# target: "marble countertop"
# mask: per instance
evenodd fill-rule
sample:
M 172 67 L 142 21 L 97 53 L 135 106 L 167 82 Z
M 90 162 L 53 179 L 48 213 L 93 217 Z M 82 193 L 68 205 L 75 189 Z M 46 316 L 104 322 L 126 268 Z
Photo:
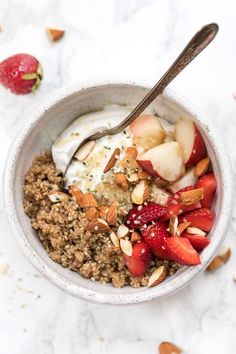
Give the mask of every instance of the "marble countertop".
M 16 0 L 0 0 L 0 25 L 2 29 L 0 36 L 0 60 L 16 52 L 27 52 L 36 56 L 43 64 L 45 75 L 41 88 L 35 95 L 17 96 L 0 87 L 0 141 L 1 151 L 0 168 L 3 173 L 8 149 L 24 122 L 25 116 L 52 91 L 66 85 L 96 77 L 115 77 L 144 78 L 154 83 L 164 71 L 196 30 L 204 24 L 213 21 L 219 23 L 220 32 L 213 44 L 175 80 L 171 87 L 190 99 L 200 109 L 205 111 L 216 125 L 230 155 L 235 176 L 236 163 L 235 132 L 236 101 L 232 97 L 236 89 L 236 24 L 235 20 L 236 2 L 228 0 L 214 6 L 211 0 L 190 1 L 162 0 L 44 0 L 38 1 Z M 189 287 L 167 299 L 135 306 L 116 307 L 93 304 L 72 297 L 54 286 L 37 272 L 24 256 L 12 236 L 0 196 L 0 267 L 6 263 L 10 266 L 4 275 L 0 275 L 0 354 L 81 354 L 156 353 L 160 341 L 171 341 L 184 348 L 186 354 L 236 354 L 236 283 L 232 280 L 236 270 L 236 252 L 223 268 L 212 274 L 202 273 Z M 59 43 L 50 43 L 45 33 L 46 26 L 66 29 L 66 36 Z M 232 250 L 236 249 L 236 225 L 234 217 L 225 244 L 231 246 Z

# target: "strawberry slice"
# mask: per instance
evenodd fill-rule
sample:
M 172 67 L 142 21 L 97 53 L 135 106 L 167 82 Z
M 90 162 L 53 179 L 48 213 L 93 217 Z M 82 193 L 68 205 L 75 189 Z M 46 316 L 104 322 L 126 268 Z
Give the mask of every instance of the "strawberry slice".
M 200 178 L 196 184 L 196 188 L 204 188 L 204 196 L 202 200 L 201 201 L 201 206 L 205 208 L 210 208 L 212 204 L 213 199 L 216 191 L 217 185 L 216 179 L 213 173 L 207 173 Z
M 211 229 L 213 225 L 214 219 L 214 213 L 209 209 L 205 208 L 201 208 L 201 209 L 194 210 L 187 213 L 179 218 L 179 223 L 185 222 L 189 222 L 191 223 L 191 227 L 195 227 L 199 228 L 204 231 L 209 232 Z
M 189 186 L 184 188 L 183 188 L 170 197 L 169 198 L 167 202 L 167 209 L 166 213 L 163 218 L 164 219 L 166 220 L 170 218 L 175 215 L 176 216 L 177 216 L 188 211 L 194 210 L 200 208 L 201 208 L 201 204 L 199 202 L 191 205 L 187 205 L 181 204 L 179 200 L 180 198 L 181 193 L 183 193 L 183 192 L 195 189 L 195 187 L 193 186 Z
M 130 272 L 133 276 L 138 277 L 143 275 L 147 269 L 150 263 L 152 257 L 151 252 L 148 246 L 145 242 L 139 242 L 141 243 L 136 243 L 133 247 L 132 255 L 130 256 L 124 255 L 124 261 Z
M 164 216 L 166 212 L 166 207 L 165 207 L 153 202 L 149 202 L 149 203 L 144 204 L 141 206 L 134 206 L 129 212 L 127 216 L 126 222 L 127 226 L 131 229 L 137 230 L 138 229 L 144 225 L 156 220 L 159 218 Z
M 172 237 L 166 238 L 166 242 L 168 255 L 169 259 L 183 265 L 196 265 L 201 263 L 201 261 L 199 255 L 196 251 L 192 246 L 188 239 L 186 238 L 174 236 L 175 237 Z
M 167 225 L 165 222 L 159 221 L 154 225 L 149 225 L 147 228 L 142 230 L 142 235 L 144 239 L 155 256 L 162 259 L 168 259 L 168 255 L 166 251 L 167 246 L 166 245 L 166 239 L 171 236 L 170 235 L 167 231 Z
M 207 237 L 198 235 L 195 235 L 187 233 L 184 233 L 180 236 L 186 238 L 187 238 L 195 250 L 199 252 L 203 250 L 203 249 L 209 245 L 210 241 Z

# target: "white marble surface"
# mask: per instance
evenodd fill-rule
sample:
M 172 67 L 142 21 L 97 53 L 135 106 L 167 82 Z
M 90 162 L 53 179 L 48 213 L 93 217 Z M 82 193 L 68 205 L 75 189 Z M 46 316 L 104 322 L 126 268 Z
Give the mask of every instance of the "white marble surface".
M 189 37 L 203 24 L 213 21 L 219 22 L 220 31 L 216 40 L 171 86 L 190 99 L 199 108 L 205 110 L 218 126 L 231 157 L 234 173 L 236 166 L 235 136 L 236 102 L 231 96 L 236 89 L 236 2 L 227 0 L 218 3 L 210 0 L 191 1 L 187 0 L 45 0 L 0 0 L 0 25 L 2 29 L 0 36 L 0 60 L 11 54 L 25 51 L 37 56 L 43 64 L 45 76 L 41 89 L 34 95 L 16 96 L 0 87 L 0 138 L 1 154 L 0 165 L 2 173 L 9 145 L 23 124 L 27 113 L 53 90 L 68 84 L 96 77 L 113 76 L 144 78 L 154 82 L 167 67 Z M 186 354 L 236 354 L 236 283 L 231 279 L 236 271 L 236 256 L 235 252 L 225 267 L 213 274 L 202 274 L 187 289 L 165 300 L 136 306 L 115 307 L 92 304 L 73 298 L 51 284 L 39 274 L 25 258 L 16 244 L 10 231 L 0 197 L 0 222 L 1 227 L 0 246 L 0 263 L 5 262 L 9 264 L 9 271 L 0 277 L 0 354 L 81 354 L 156 353 L 158 344 L 164 340 L 172 341 L 184 348 Z M 45 34 L 45 26 L 60 26 L 68 31 L 61 43 L 51 44 Z M 236 249 L 235 222 L 229 230 L 226 244 Z

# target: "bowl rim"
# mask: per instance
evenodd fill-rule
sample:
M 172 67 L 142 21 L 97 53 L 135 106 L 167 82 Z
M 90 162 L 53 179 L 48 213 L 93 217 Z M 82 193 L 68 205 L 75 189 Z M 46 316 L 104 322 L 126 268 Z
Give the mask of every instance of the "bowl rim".
M 44 262 L 29 243 L 25 236 L 17 217 L 14 201 L 13 189 L 8 186 L 14 184 L 13 178 L 16 161 L 21 152 L 21 148 L 30 133 L 46 111 L 65 98 L 81 91 L 93 88 L 117 85 L 138 87 L 146 89 L 152 88 L 150 82 L 143 80 L 120 79 L 101 79 L 94 81 L 90 80 L 79 84 L 74 84 L 60 89 L 46 97 L 28 116 L 16 139 L 11 146 L 4 173 L 3 190 L 4 204 L 12 232 L 18 244 L 34 266 L 47 278 L 55 284 L 68 292 L 72 295 L 85 299 L 100 303 L 113 304 L 128 304 L 145 302 L 168 296 L 188 285 L 201 271 L 205 269 L 221 245 L 224 239 L 226 230 L 230 219 L 230 213 L 223 213 L 217 221 L 217 230 L 219 235 L 218 239 L 205 250 L 204 257 L 202 264 L 193 267 L 189 267 L 177 277 L 171 277 L 157 287 L 139 290 L 135 293 L 129 294 L 102 294 L 98 291 L 94 290 L 90 290 L 73 283 L 59 274 Z M 200 124 L 208 129 L 208 137 L 214 147 L 213 149 L 218 151 L 218 160 L 224 183 L 222 203 L 229 211 L 232 204 L 233 197 L 232 188 L 232 174 L 230 164 L 223 145 L 214 128 L 205 115 L 189 103 L 188 99 L 184 98 L 173 90 L 167 89 L 164 92 L 165 96 L 169 97 L 174 101 L 181 105 L 191 113 Z

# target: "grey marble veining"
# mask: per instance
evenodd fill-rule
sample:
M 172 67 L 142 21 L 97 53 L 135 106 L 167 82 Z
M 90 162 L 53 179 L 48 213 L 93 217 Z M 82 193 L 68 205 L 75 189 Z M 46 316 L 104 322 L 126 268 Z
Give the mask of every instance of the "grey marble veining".
M 220 31 L 214 43 L 193 63 L 176 80 L 171 86 L 189 99 L 199 108 L 207 112 L 220 131 L 231 158 L 234 174 L 236 170 L 235 127 L 236 102 L 232 96 L 236 89 L 236 49 L 234 37 L 236 30 L 235 16 L 236 6 L 235 1 L 226 0 L 215 6 L 211 0 L 190 1 L 140 0 L 86 0 L 44 0 L 40 1 L 14 0 L 0 0 L 0 25 L 2 29 L 0 36 L 0 60 L 14 53 L 25 51 L 37 56 L 43 64 L 45 75 L 41 89 L 34 95 L 16 96 L 0 87 L 0 136 L 1 152 L 0 167 L 2 173 L 8 149 L 22 125 L 27 114 L 49 93 L 65 85 L 95 77 L 123 77 L 144 78 L 154 83 L 175 57 L 178 52 L 195 31 L 205 23 L 215 21 L 220 24 Z M 0 354 L 85 354 L 156 353 L 157 346 L 162 340 L 172 341 L 184 348 L 186 354 L 236 354 L 236 301 L 236 285 L 233 281 L 233 276 L 236 272 L 236 257 L 235 252 L 226 266 L 214 274 L 202 274 L 188 287 L 179 293 L 165 300 L 134 306 L 116 307 L 92 304 L 72 297 L 52 285 L 39 274 L 24 257 L 11 235 L 0 197 L 0 218 L 1 224 L 0 261 L 5 261 L 11 266 L 5 275 L 0 276 Z M 45 26 L 60 26 L 67 31 L 63 40 L 55 45 L 49 42 L 45 33 Z M 236 250 L 236 212 L 225 243 Z

